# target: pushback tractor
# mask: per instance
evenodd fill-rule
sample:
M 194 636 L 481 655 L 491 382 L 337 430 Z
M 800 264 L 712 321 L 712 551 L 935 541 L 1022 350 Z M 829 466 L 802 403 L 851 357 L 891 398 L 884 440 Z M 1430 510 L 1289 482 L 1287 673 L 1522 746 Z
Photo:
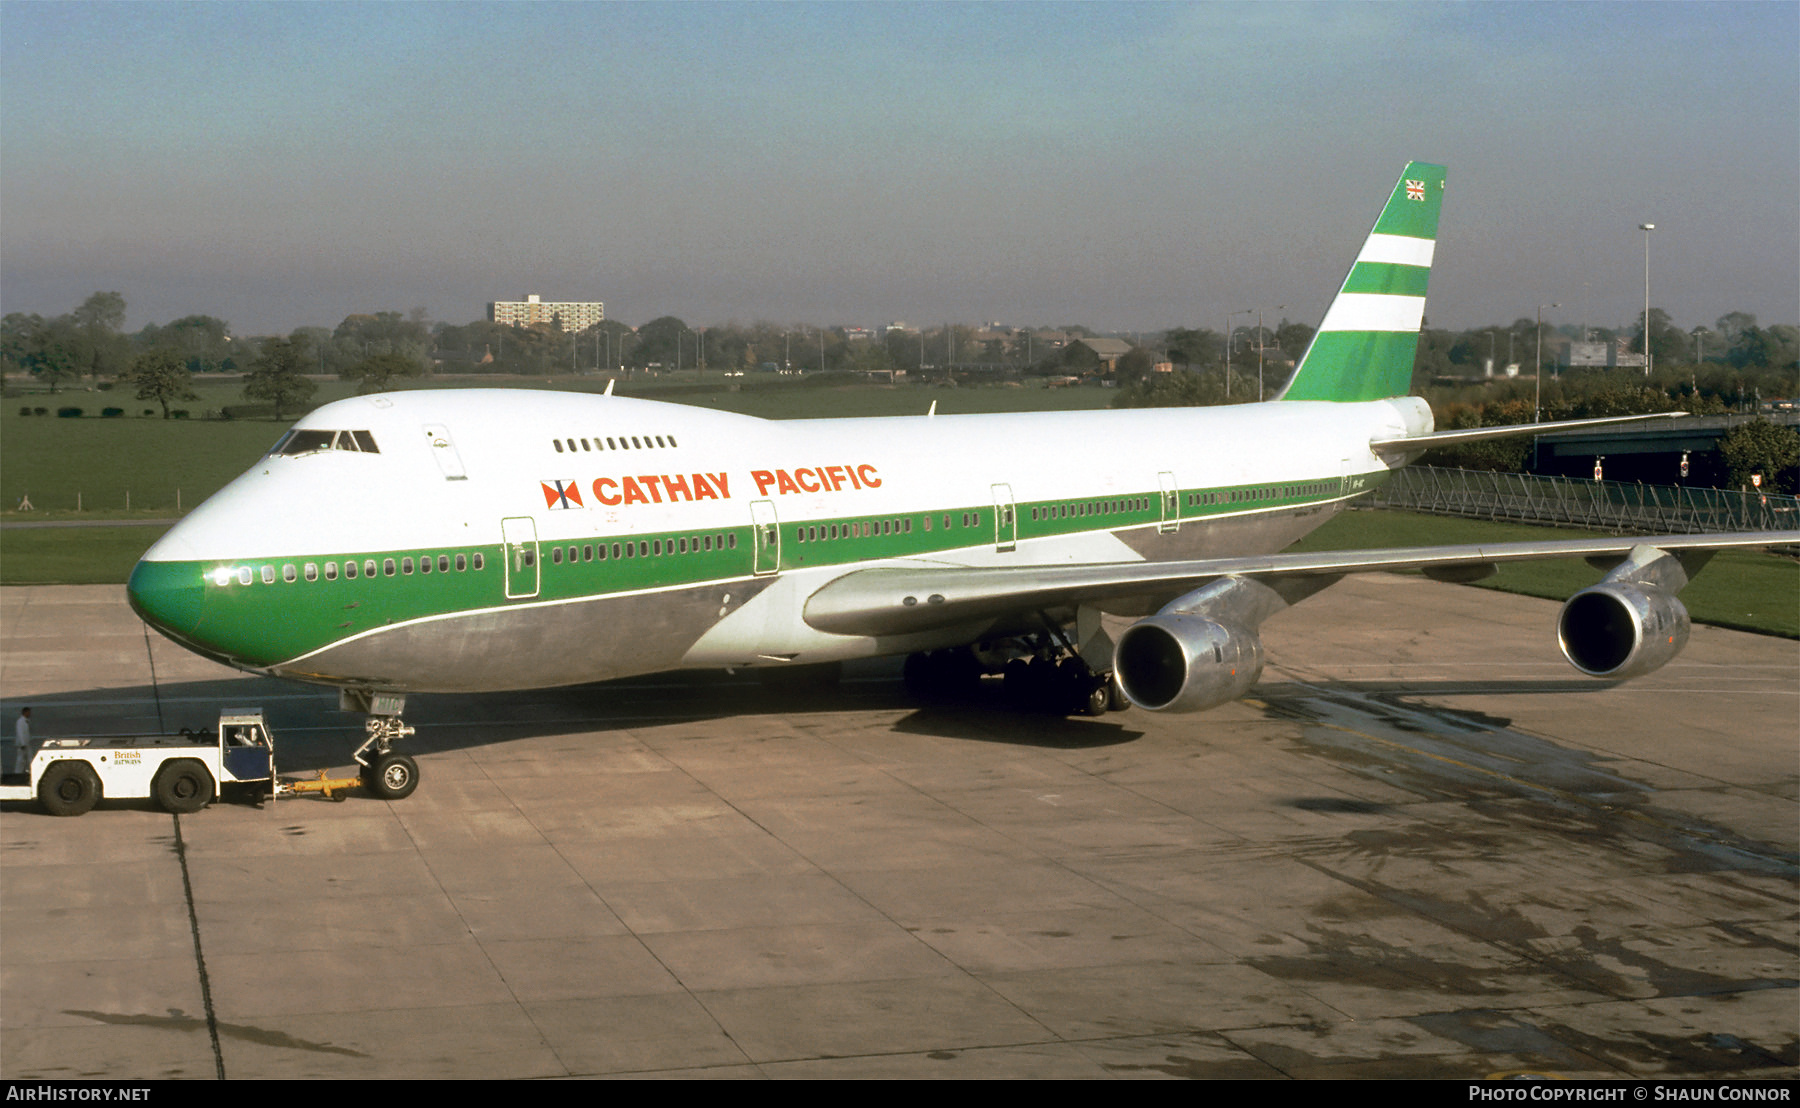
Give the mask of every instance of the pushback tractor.
M 184 730 L 178 733 L 45 739 L 34 751 L 27 774 L 8 775 L 0 786 L 0 801 L 37 800 L 52 815 L 73 816 L 87 812 L 103 799 L 154 799 L 165 809 L 176 814 L 197 812 L 217 798 L 223 786 L 265 785 L 267 797 L 280 797 L 316 791 L 325 795 L 362 786 L 383 799 L 400 799 L 411 794 L 419 779 L 416 764 L 406 756 L 386 754 L 363 766 L 360 777 L 347 779 L 285 780 L 277 776 L 274 739 L 260 709 L 227 709 L 221 713 L 216 730 Z

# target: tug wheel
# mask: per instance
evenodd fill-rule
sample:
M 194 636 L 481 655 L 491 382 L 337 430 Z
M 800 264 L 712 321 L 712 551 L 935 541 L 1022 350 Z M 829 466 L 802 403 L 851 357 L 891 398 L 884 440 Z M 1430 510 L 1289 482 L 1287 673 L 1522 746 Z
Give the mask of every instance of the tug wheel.
M 179 814 L 197 812 L 213 800 L 215 792 L 212 776 L 202 762 L 191 759 L 178 759 L 165 764 L 159 771 L 154 782 L 154 793 L 160 805 L 169 812 Z
M 92 809 L 101 797 L 102 787 L 98 777 L 88 763 L 77 761 L 64 761 L 51 765 L 41 777 L 38 791 L 39 801 L 54 816 L 78 816 Z

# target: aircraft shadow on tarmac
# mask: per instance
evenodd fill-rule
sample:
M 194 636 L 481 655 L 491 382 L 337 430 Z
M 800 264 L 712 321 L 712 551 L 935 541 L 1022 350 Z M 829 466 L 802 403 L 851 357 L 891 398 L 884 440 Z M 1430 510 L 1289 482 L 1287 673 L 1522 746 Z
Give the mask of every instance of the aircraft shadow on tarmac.
M 1056 749 L 1100 748 L 1132 742 L 1143 735 L 1137 710 L 1091 718 L 1019 710 L 1008 704 L 997 679 L 986 679 L 971 696 L 923 704 L 906 693 L 896 666 L 873 662 L 850 667 L 839 682 L 765 682 L 745 673 L 691 672 L 518 693 L 420 694 L 411 698 L 405 719 L 419 731 L 408 743 L 415 754 L 475 748 L 523 738 L 605 733 L 670 723 L 776 715 L 804 716 L 859 711 L 906 711 L 892 726 L 897 733 Z M 221 707 L 262 706 L 268 711 L 284 773 L 344 767 L 361 738 L 361 716 L 338 712 L 333 690 L 266 678 L 222 679 L 41 694 L 39 736 L 120 734 L 211 727 Z M 1602 690 L 1618 683 L 1586 680 L 1274 681 L 1258 684 L 1248 699 L 1276 718 L 1318 718 L 1321 700 L 1352 702 L 1408 731 L 1435 730 L 1440 721 L 1457 733 L 1506 729 L 1511 721 L 1429 704 L 1427 698 L 1450 695 L 1543 695 Z
M 1462 681 L 1272 681 L 1257 685 L 1245 700 L 1269 720 L 1299 723 L 1309 749 L 1356 766 L 1379 760 L 1388 783 L 1419 796 L 1528 800 L 1531 809 L 1509 809 L 1509 822 L 1542 821 L 1547 829 L 1617 834 L 1618 808 L 1641 815 L 1653 802 L 1649 787 L 1619 775 L 1603 755 L 1511 729 L 1512 720 L 1431 702 L 1433 696 L 1541 695 L 1596 691 L 1618 683 L 1583 680 Z M 840 683 L 765 684 L 743 674 L 696 672 L 518 693 L 420 695 L 410 699 L 406 719 L 420 730 L 407 744 L 415 755 L 485 748 L 525 739 L 599 735 L 670 725 L 768 716 L 803 717 L 868 711 L 904 713 L 887 726 L 894 733 L 1047 749 L 1079 750 L 1128 745 L 1142 737 L 1139 710 L 1090 718 L 1021 711 L 1009 705 L 998 680 L 985 680 L 974 694 L 955 701 L 921 705 L 907 694 L 896 669 L 857 668 Z M 54 693 L 32 698 L 45 707 L 40 737 L 210 727 L 223 707 L 263 705 L 277 738 L 279 770 L 286 776 L 345 770 L 362 735 L 361 716 L 339 712 L 334 691 L 266 678 L 241 678 Z M 1709 826 L 1696 837 L 1692 828 L 1663 836 L 1710 864 L 1792 867 L 1792 853 Z M 1302 795 L 1286 799 L 1302 810 L 1379 815 L 1388 805 L 1349 797 Z M 1195 741 L 1225 741 L 1220 727 L 1205 728 L 1203 713 L 1193 716 Z M 154 807 L 150 801 L 102 801 L 101 809 Z M 223 800 L 256 803 L 256 795 L 227 793 Z M 7 810 L 38 811 L 36 804 L 6 804 Z M 1671 829 L 1695 822 L 1670 816 Z
M 892 728 L 901 733 L 1060 749 L 1108 746 L 1133 740 L 1143 733 L 1124 724 L 1130 713 L 1087 718 L 1018 710 L 1008 705 L 997 679 L 986 680 L 972 696 L 924 704 L 907 694 L 895 666 L 892 673 L 848 677 L 840 683 L 766 683 L 746 674 L 691 672 L 523 692 L 468 694 L 443 693 L 410 695 L 404 719 L 418 730 L 404 745 L 413 755 L 478 748 L 521 739 L 583 734 L 596 735 L 662 725 L 778 715 L 798 717 L 864 711 L 905 711 Z M 35 695 L 37 738 L 117 735 L 211 728 L 225 707 L 262 707 L 277 740 L 277 763 L 283 775 L 346 767 L 363 734 L 362 715 L 338 711 L 335 690 L 266 678 L 251 677 L 51 692 Z

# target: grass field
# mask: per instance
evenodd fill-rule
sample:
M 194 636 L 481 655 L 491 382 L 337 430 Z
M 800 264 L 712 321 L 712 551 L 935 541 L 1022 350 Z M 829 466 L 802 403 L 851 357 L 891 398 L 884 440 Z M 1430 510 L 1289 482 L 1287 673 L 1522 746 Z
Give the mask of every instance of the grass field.
M 1697 622 L 1800 639 L 1800 562 L 1759 551 L 1721 551 L 1679 595 Z M 1295 546 L 1296 550 L 1347 550 L 1386 547 L 1502 542 L 1596 536 L 1600 533 L 1382 510 L 1343 512 Z M 1494 576 L 1470 586 L 1561 600 L 1604 576 L 1580 558 L 1502 565 Z
M 9 397 L 0 411 L 0 520 L 165 518 L 190 509 L 254 463 L 293 420 L 166 420 L 136 416 L 108 419 L 96 415 L 106 405 L 141 411 L 145 403 L 120 400 L 116 392 L 59 392 Z M 716 376 L 707 382 L 661 380 L 619 385 L 620 394 L 657 398 L 776 419 L 925 414 L 934 399 L 943 414 L 1104 408 L 1117 393 L 1099 388 L 881 386 L 821 387 L 766 379 L 741 386 Z M 596 378 L 457 378 L 458 386 L 533 388 L 601 392 L 607 382 Z M 201 382 L 187 408 L 197 413 L 243 403 L 240 381 Z M 82 406 L 90 414 L 81 418 L 18 415 L 20 407 Z M 316 399 L 321 403 L 353 394 L 349 383 L 322 381 Z M 28 493 L 35 511 L 20 513 L 19 504 Z
M 0 585 L 67 584 L 124 584 L 138 558 L 169 528 L 161 526 L 106 526 L 63 528 L 34 528 L 0 527 Z
M 167 519 L 191 508 L 250 466 L 277 438 L 288 422 L 20 417 L 18 407 L 78 405 L 96 413 L 104 404 L 140 411 L 107 393 L 64 392 L 54 399 L 42 394 L 8 399 L 0 419 L 0 521 Z M 774 418 L 922 414 L 935 398 L 941 414 L 1100 408 L 1115 394 L 1100 388 L 809 387 L 747 378 L 749 385 L 717 379 L 698 384 L 686 379 L 619 386 L 621 392 Z M 136 559 L 166 528 L 154 526 L 0 529 L 0 584 L 123 583 Z M 1720 553 L 1681 595 L 1698 621 L 1800 638 L 1800 563 L 1759 553 Z M 1578 536 L 1581 532 L 1394 512 L 1358 512 L 1341 514 L 1307 539 L 1300 549 L 1351 549 Z M 1478 586 L 1561 600 L 1601 575 L 1580 560 L 1511 565 Z M 202 399 L 188 403 L 194 412 L 242 402 L 240 382 L 201 383 Z M 479 384 L 601 391 L 604 379 L 507 379 Z M 319 402 L 350 395 L 349 384 L 322 381 Z M 36 511 L 21 514 L 16 505 L 28 491 Z

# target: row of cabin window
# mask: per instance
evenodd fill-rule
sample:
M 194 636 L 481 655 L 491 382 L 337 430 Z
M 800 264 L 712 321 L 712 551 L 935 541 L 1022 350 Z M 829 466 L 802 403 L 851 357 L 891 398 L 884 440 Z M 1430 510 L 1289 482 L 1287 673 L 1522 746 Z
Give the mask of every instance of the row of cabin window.
M 848 538 L 883 536 L 897 534 L 909 534 L 913 531 L 911 518 L 868 520 L 853 523 L 809 525 L 796 527 L 796 539 L 800 542 L 830 541 Z M 930 516 L 925 518 L 925 530 L 931 530 Z
M 479 571 L 484 568 L 483 554 L 476 552 L 471 555 L 457 554 L 421 555 L 417 561 L 417 571 L 422 574 L 432 574 L 434 566 L 439 573 Z M 360 575 L 364 577 L 411 575 L 416 571 L 414 557 L 404 556 L 397 561 L 392 557 L 383 558 L 379 566 L 375 558 L 367 559 L 361 563 Z M 321 570 L 317 563 L 308 562 L 297 568 L 293 563 L 283 564 L 280 572 L 283 582 L 294 583 L 302 577 L 309 582 L 320 580 Z M 240 585 L 251 585 L 258 573 L 249 566 L 239 566 L 235 575 Z M 354 559 L 343 562 L 342 577 L 347 580 L 358 579 L 360 566 Z M 322 577 L 328 581 L 336 581 L 339 576 L 338 562 L 328 562 L 323 565 Z M 264 584 L 275 584 L 276 570 L 273 564 L 260 566 L 260 578 Z M 228 569 L 215 570 L 214 583 L 221 585 L 229 584 L 232 575 Z
M 839 539 L 913 533 L 912 520 L 909 516 L 895 519 L 860 521 L 855 523 L 796 526 L 796 540 L 800 542 L 830 541 Z M 960 525 L 965 528 L 981 526 L 983 517 L 980 511 L 961 512 Z M 943 513 L 941 527 L 947 532 L 953 528 L 951 513 Z M 934 516 L 922 516 L 922 530 L 928 532 L 933 530 Z
M 737 536 L 734 532 L 721 534 L 648 540 L 610 544 L 610 558 L 614 560 L 677 554 L 708 552 L 738 548 Z M 550 551 L 552 564 L 602 561 L 608 560 L 608 543 L 568 545 L 566 556 L 562 546 L 553 546 Z
M 676 447 L 677 443 L 672 435 L 666 436 L 659 435 L 653 436 L 641 436 L 595 437 L 591 441 L 587 438 L 552 439 L 557 453 L 574 453 L 579 451 L 584 452 L 606 450 L 640 449 Z
M 1032 521 L 1056 520 L 1126 512 L 1148 510 L 1151 498 L 1141 497 L 1116 500 L 1069 503 L 1032 508 Z
M 1213 492 L 1189 494 L 1187 501 L 1189 506 L 1198 506 L 1247 502 L 1301 496 L 1314 496 L 1336 491 L 1335 483 L 1318 482 L 1289 486 L 1237 490 L 1228 492 Z

